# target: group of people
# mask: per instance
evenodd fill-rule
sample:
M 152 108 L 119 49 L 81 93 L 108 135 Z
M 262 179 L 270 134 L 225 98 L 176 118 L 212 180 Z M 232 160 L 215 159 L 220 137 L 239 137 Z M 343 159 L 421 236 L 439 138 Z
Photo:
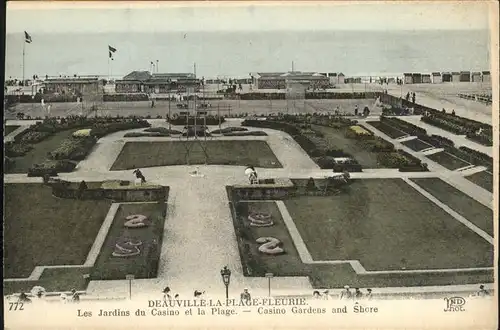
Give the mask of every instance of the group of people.
M 162 294 L 163 292 L 163 299 L 165 302 L 168 301 L 176 300 L 180 299 L 180 295 L 178 293 L 172 296 L 171 290 L 169 286 L 168 286 L 163 289 Z M 251 301 L 251 294 L 250 294 L 248 289 L 246 287 L 240 295 L 240 298 L 241 302 L 245 304 L 249 304 Z M 194 290 L 194 291 L 193 295 L 194 299 L 204 299 L 205 293 L 207 292 L 198 290 Z
M 340 297 L 341 300 L 349 300 L 353 299 L 356 300 L 364 299 L 371 300 L 372 298 L 372 289 L 368 288 L 366 293 L 364 293 L 359 289 L 361 288 L 355 288 L 354 291 L 351 291 L 349 286 L 347 284 L 341 292 Z
M 69 295 L 63 292 L 59 295 L 61 303 L 80 303 L 80 294 L 75 290 L 77 289 L 72 289 Z M 31 296 L 35 297 L 39 301 L 44 299 L 46 292 L 42 287 L 36 286 L 31 292 Z M 21 292 L 18 298 L 19 302 L 28 304 L 34 302 L 25 292 Z
M 412 103 L 414 103 L 416 102 L 416 96 L 415 92 L 408 92 L 406 95 L 406 101 L 408 101 L 409 102 L 411 97 Z

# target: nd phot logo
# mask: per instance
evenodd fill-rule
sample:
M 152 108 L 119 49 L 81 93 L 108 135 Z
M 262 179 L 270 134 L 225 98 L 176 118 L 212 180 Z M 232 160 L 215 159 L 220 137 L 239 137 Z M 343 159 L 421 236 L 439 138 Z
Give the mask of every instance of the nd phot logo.
M 446 312 L 458 312 L 465 311 L 464 306 L 466 302 L 464 298 L 462 297 L 451 297 L 449 298 L 444 298 L 444 299 L 446 303 L 446 308 L 443 310 Z

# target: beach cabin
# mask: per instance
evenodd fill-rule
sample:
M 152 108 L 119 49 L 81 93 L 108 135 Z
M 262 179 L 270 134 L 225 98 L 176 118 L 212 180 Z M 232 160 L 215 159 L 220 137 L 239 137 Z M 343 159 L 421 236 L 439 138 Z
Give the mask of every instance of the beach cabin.
M 452 82 L 460 82 L 460 72 L 452 72 Z
M 491 78 L 490 71 L 483 71 L 482 74 L 482 82 L 491 82 Z
M 451 82 L 452 80 L 452 74 L 449 72 L 443 72 L 442 75 L 442 82 Z
M 412 84 L 413 82 L 413 77 L 411 73 L 404 73 L 404 84 Z
M 422 83 L 422 75 L 419 73 L 413 73 L 412 76 L 412 80 L 413 84 L 418 84 Z
M 470 82 L 471 80 L 471 75 L 469 71 L 461 71 L 460 74 L 460 82 Z
M 431 75 L 429 74 L 422 74 L 422 83 L 432 83 L 431 79 Z
M 438 83 L 442 83 L 443 81 L 441 75 L 441 73 L 439 72 L 433 72 L 432 75 L 432 83 L 436 84 Z
M 343 73 L 339 73 L 337 77 L 338 77 L 337 82 L 338 80 L 338 84 L 344 84 L 345 82 L 345 75 Z
M 473 72 L 471 76 L 471 81 L 474 82 L 480 82 L 482 81 L 481 72 Z
M 144 92 L 149 93 L 163 94 L 173 92 L 185 92 L 189 90 L 193 90 L 195 92 L 199 92 L 201 85 L 201 80 L 196 78 L 193 73 L 153 73 L 150 78 L 144 82 Z

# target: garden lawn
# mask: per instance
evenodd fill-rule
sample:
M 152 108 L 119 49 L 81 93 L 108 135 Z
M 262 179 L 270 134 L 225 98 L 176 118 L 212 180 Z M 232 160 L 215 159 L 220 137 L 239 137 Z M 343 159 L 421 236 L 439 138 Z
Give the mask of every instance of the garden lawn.
M 328 144 L 327 148 L 333 149 L 341 149 L 352 156 L 360 163 L 363 168 L 381 168 L 382 166 L 378 164 L 377 159 L 377 153 L 369 151 L 356 144 L 356 140 L 345 137 L 345 128 L 339 129 L 324 126 L 312 125 L 312 129 L 319 131 L 324 134 L 324 139 Z
M 415 178 L 411 180 L 442 202 L 487 233 L 492 237 L 494 232 L 493 225 L 493 211 L 489 208 L 478 202 L 454 187 L 438 178 Z
M 430 155 L 425 156 L 434 161 L 448 169 L 453 170 L 454 170 L 465 167 L 471 164 L 453 155 L 443 151 L 442 152 L 438 152 Z
M 483 171 L 464 177 L 468 180 L 485 189 L 493 193 L 493 176 L 490 172 L 484 171 Z
M 258 263 L 257 269 L 253 269 L 253 276 L 263 276 L 267 272 L 271 272 L 276 276 L 309 276 L 313 288 L 340 288 L 347 284 L 356 287 L 385 287 L 389 286 L 396 287 L 433 285 L 449 285 L 489 283 L 494 280 L 493 271 L 487 270 L 472 273 L 464 271 L 460 271 L 449 273 L 401 274 L 391 274 L 357 275 L 349 264 L 340 264 L 336 265 L 328 264 L 306 264 L 302 263 L 289 232 L 275 203 L 271 202 L 241 202 L 247 207 L 238 207 L 237 221 L 246 221 L 249 212 L 268 212 L 273 216 L 274 226 L 270 227 L 250 228 L 251 237 L 243 239 L 250 247 L 249 255 L 240 253 L 243 268 L 251 255 Z M 254 242 L 255 238 L 262 236 L 274 236 L 282 241 L 285 254 L 274 256 L 263 255 L 258 250 L 259 244 Z M 317 214 L 314 210 L 310 215 L 310 219 L 316 218 Z M 311 220 L 311 225 L 314 225 L 314 220 Z M 318 231 L 326 230 L 321 227 Z M 324 242 L 317 242 L 321 246 Z M 406 249 L 411 249 L 409 245 Z
M 299 197 L 286 200 L 285 204 L 314 260 L 341 260 L 358 259 L 367 270 L 433 269 L 475 267 L 491 267 L 493 263 L 493 246 L 442 210 L 400 179 L 366 179 L 353 181 L 348 192 L 329 197 Z
M 6 136 L 13 132 L 14 131 L 18 128 L 22 126 L 16 125 L 18 126 L 14 125 L 9 125 L 11 126 L 5 126 L 4 129 L 4 136 Z
M 408 135 L 408 134 L 404 132 L 385 123 L 378 121 L 368 121 L 367 123 L 371 125 L 380 131 L 392 138 L 395 139 Z
M 79 291 L 86 289 L 88 282 L 83 276 L 85 274 L 89 274 L 91 268 L 85 267 L 79 267 L 77 268 L 57 268 L 45 269 L 38 281 L 22 281 L 8 282 L 4 281 L 4 295 L 25 292 L 29 292 L 35 286 L 41 286 L 46 289 L 47 292 L 54 292 L 69 291 L 74 288 Z
M 121 204 L 116 214 L 100 253 L 96 261 L 91 277 L 92 280 L 116 280 L 125 279 L 126 275 L 131 274 L 135 275 L 135 278 L 154 278 L 156 275 L 161 249 L 162 238 L 167 204 L 153 202 L 151 203 L 141 203 Z M 122 258 L 112 256 L 117 240 L 124 237 L 138 239 L 144 243 L 138 247 L 141 251 L 140 255 Z M 144 228 L 127 229 L 124 225 L 126 216 L 136 214 L 141 214 L 147 217 L 151 221 L 150 225 Z
M 422 141 L 417 138 L 414 139 L 402 142 L 401 143 L 407 147 L 415 151 L 419 151 L 433 147 L 433 146 L 427 143 Z
M 79 265 L 84 263 L 92 245 L 110 207 L 111 203 L 105 200 L 84 200 L 62 199 L 52 196 L 51 188 L 40 184 L 7 184 L 4 186 L 5 206 L 4 231 L 4 274 L 5 278 L 29 277 L 35 266 L 52 265 Z
M 125 170 L 137 168 L 160 166 L 186 165 L 187 148 L 190 148 L 189 155 L 189 164 L 205 164 L 205 154 L 201 146 L 205 144 L 203 141 L 167 141 L 165 142 L 127 142 L 112 166 L 110 170 Z M 251 165 L 256 167 L 273 168 L 281 168 L 282 166 L 272 151 L 267 142 L 263 141 L 237 140 L 226 140 L 222 141 L 206 141 L 206 150 L 208 155 L 208 159 L 207 163 L 211 165 L 231 165 L 246 166 Z
M 36 163 L 40 163 L 44 162 L 47 158 L 47 154 L 52 151 L 56 149 L 60 145 L 62 141 L 70 137 L 77 129 L 65 130 L 67 131 L 58 132 L 51 136 L 33 145 L 34 148 L 27 153 L 21 157 L 14 157 L 15 163 L 10 170 L 6 171 L 7 174 L 14 173 L 27 173 L 29 169 L 32 165 Z

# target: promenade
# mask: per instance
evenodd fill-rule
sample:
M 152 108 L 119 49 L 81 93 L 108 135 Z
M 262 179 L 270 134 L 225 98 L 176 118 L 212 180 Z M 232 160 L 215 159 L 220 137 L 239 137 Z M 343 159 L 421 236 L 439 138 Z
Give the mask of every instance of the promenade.
M 244 277 L 229 207 L 229 201 L 225 189 L 226 185 L 247 184 L 243 166 L 164 166 L 141 169 L 150 183 L 170 186 L 170 191 L 158 275 L 156 279 L 134 280 L 132 284 L 134 295 L 160 298 L 162 289 L 166 286 L 185 297 L 190 296 L 194 290 L 207 291 L 207 296 L 220 294 L 222 286 L 219 269 L 226 264 L 232 270 L 231 287 L 232 292 L 239 292 L 247 286 L 256 295 L 266 295 L 268 282 L 266 278 L 254 278 Z M 283 132 L 267 129 L 256 129 L 266 131 L 267 137 L 244 137 L 244 139 L 266 140 L 283 167 L 277 169 L 257 168 L 261 178 L 322 178 L 331 175 L 331 170 L 321 170 L 294 140 Z M 423 153 L 415 152 L 361 120 L 363 124 L 385 139 L 428 164 L 430 172 L 402 172 L 392 169 L 366 169 L 360 173 L 352 173 L 351 178 L 401 178 L 438 177 L 487 207 L 492 208 L 492 194 L 465 179 L 465 173 L 449 170 L 425 157 Z M 173 138 L 123 138 L 124 132 L 117 132 L 102 138 L 89 156 L 79 164 L 75 172 L 59 174 L 60 178 L 71 181 L 97 181 L 114 179 L 131 180 L 132 171 L 110 171 L 109 169 L 126 141 L 169 140 Z M 128 280 L 90 281 L 86 295 L 99 299 L 114 297 L 126 297 L 128 293 Z M 288 294 L 299 295 L 310 294 L 312 287 L 307 277 L 277 277 L 273 279 L 273 295 Z M 23 174 L 4 175 L 5 183 L 41 182 L 41 178 L 30 178 Z M 376 288 L 377 293 L 396 294 L 396 288 Z M 230 119 L 223 126 L 239 126 L 242 120 Z M 412 293 L 426 294 L 428 287 L 411 288 Z M 163 120 L 151 120 L 152 126 L 168 126 Z M 455 139 L 450 132 L 440 131 L 439 135 Z M 461 286 L 455 290 L 472 290 L 472 286 Z M 202 173 L 197 177 L 189 173 L 196 169 Z

